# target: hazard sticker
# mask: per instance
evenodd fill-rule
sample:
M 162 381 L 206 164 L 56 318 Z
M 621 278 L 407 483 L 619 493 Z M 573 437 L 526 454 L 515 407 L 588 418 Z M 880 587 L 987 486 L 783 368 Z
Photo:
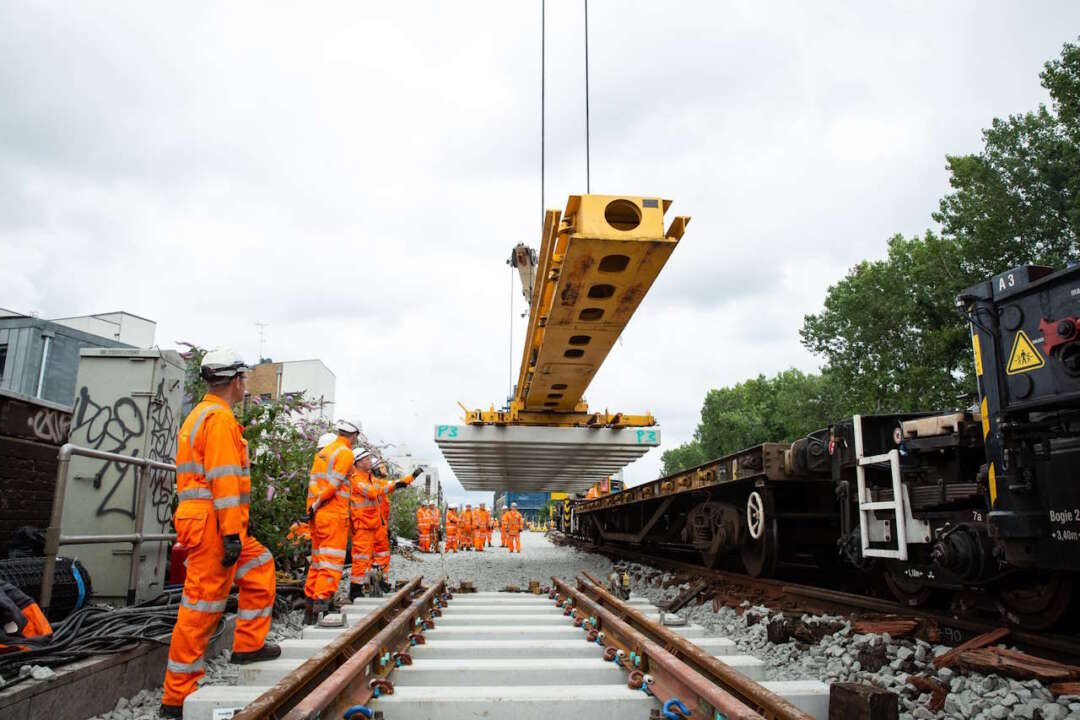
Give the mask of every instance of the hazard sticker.
M 1023 373 L 1043 367 L 1045 363 L 1044 359 L 1025 332 L 1020 330 L 1015 338 L 1006 371 L 1010 375 Z

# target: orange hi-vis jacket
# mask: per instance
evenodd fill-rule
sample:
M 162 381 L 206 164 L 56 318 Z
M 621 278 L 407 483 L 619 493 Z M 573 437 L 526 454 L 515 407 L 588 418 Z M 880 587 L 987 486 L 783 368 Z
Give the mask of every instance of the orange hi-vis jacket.
M 453 509 L 448 509 L 445 524 L 446 534 L 449 536 L 456 534 L 459 520 L 457 513 Z
M 384 524 L 381 508 L 382 502 L 387 496 L 392 484 L 375 478 L 371 473 L 358 470 L 354 468 L 350 473 L 350 517 L 354 528 L 373 530 L 377 529 Z
M 395 480 L 381 480 L 369 472 L 364 472 L 353 468 L 350 472 L 350 516 L 353 526 L 358 528 L 372 530 L 387 526 L 389 522 L 390 512 L 389 494 L 394 491 Z M 415 480 L 411 474 L 401 479 L 409 486 Z
M 422 507 L 417 509 L 416 513 L 418 530 L 419 528 L 423 531 L 430 530 L 433 516 L 426 508 Z
M 467 535 L 473 532 L 475 525 L 475 521 L 474 512 L 466 509 L 462 511 L 459 517 L 459 532 L 463 533 Z
M 212 502 L 221 536 L 245 534 L 248 526 L 251 483 L 246 441 L 242 438 L 242 429 L 224 400 L 212 393 L 207 393 L 186 419 L 179 434 L 176 456 L 176 485 L 179 504 L 176 514 L 181 515 L 186 503 Z M 216 435 L 231 436 L 231 441 L 207 443 L 207 438 Z
M 476 516 L 474 521 L 476 529 L 486 533 L 489 528 L 490 514 L 486 508 L 476 510 L 475 514 Z
M 501 533 L 505 534 L 507 531 L 507 522 L 508 512 L 504 512 L 500 517 L 499 525 Z
M 350 489 L 346 480 L 353 467 L 354 455 L 346 437 L 338 436 L 334 441 L 316 453 L 312 466 L 306 507 L 309 511 L 316 502 L 320 511 L 327 509 L 347 517 L 349 513 Z
M 506 532 L 511 535 L 520 533 L 524 524 L 523 516 L 517 510 L 511 510 L 506 513 Z

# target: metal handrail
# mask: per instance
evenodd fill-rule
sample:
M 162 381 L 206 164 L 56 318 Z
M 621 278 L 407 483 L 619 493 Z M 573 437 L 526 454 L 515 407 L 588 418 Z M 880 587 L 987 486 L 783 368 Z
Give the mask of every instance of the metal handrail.
M 83 447 L 67 443 L 59 449 L 57 475 L 49 526 L 46 532 L 45 557 L 39 606 L 47 613 L 50 608 L 55 577 L 56 559 L 61 545 L 113 543 L 130 543 L 132 547 L 128 586 L 128 601 L 133 603 L 137 577 L 137 563 L 140 545 L 145 542 L 158 542 L 176 540 L 175 533 L 143 534 L 146 470 L 155 469 L 175 473 L 176 467 L 172 464 Z M 135 532 L 127 534 L 61 535 L 63 508 L 71 456 L 79 456 L 138 466 L 136 475 Z

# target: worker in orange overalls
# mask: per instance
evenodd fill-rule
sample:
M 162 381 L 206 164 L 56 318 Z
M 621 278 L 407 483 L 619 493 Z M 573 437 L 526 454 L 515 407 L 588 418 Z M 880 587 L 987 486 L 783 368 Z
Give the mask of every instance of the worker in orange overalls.
M 503 511 L 500 517 L 500 526 L 501 546 L 504 548 L 508 546 L 508 541 L 506 525 L 508 516 L 508 509 Z
M 312 559 L 305 586 L 305 595 L 309 601 L 304 623 L 313 625 L 321 614 L 328 611 L 334 595 L 338 590 L 343 572 L 350 525 L 350 492 L 348 477 L 354 463 L 353 448 L 361 431 L 360 423 L 341 419 L 333 426 L 338 437 L 315 455 L 312 466 L 307 498 L 308 520 L 312 528 Z
M 411 475 L 399 480 L 386 480 L 377 476 L 383 474 L 374 471 L 371 452 L 364 450 L 357 453 L 350 479 L 350 518 L 353 535 L 350 599 L 363 596 L 365 575 L 373 564 L 382 570 L 380 586 L 383 592 L 390 592 L 389 575 L 390 552 L 387 527 L 389 522 L 389 494 L 395 490 L 406 487 L 412 483 L 415 477 L 423 472 L 422 467 L 416 468 Z
M 434 515 L 433 532 L 433 552 L 439 552 L 440 528 L 442 520 L 441 511 L 437 502 L 432 502 L 432 510 Z
M 286 538 L 293 546 L 293 551 L 290 555 L 290 561 L 301 557 L 307 559 L 310 554 L 311 526 L 306 520 L 300 519 L 292 523 Z M 337 437 L 334 433 L 324 433 L 318 439 L 316 446 L 317 450 L 323 449 Z
M 483 552 L 485 544 L 486 535 L 488 531 L 489 514 L 485 507 L 485 503 L 481 502 L 474 518 L 474 529 L 473 538 L 475 551 Z
M 460 515 L 458 529 L 459 547 L 465 551 L 473 551 L 473 535 L 475 527 L 476 518 L 471 505 L 467 503 L 464 510 Z
M 430 512 L 426 501 L 421 503 L 416 512 L 417 529 L 418 539 L 418 548 L 420 552 L 426 553 L 431 551 L 431 546 L 430 539 L 433 516 Z
M 445 551 L 457 553 L 458 522 L 457 505 L 448 506 L 445 522 Z
M 180 429 L 176 454 L 176 484 L 178 505 L 173 518 L 179 542 L 188 548 L 186 580 L 170 644 L 160 713 L 167 717 L 182 717 L 184 699 L 196 689 L 197 682 L 204 674 L 204 652 L 224 610 L 234 581 L 240 588 L 231 662 L 239 664 L 280 657 L 280 647 L 264 641 L 269 628 L 276 590 L 275 567 L 271 553 L 248 534 L 250 473 L 246 442 L 231 409 L 245 397 L 247 365 L 233 350 L 215 349 L 203 356 L 200 373 L 208 385 L 208 392 L 187 417 Z
M 493 515 L 492 523 L 493 531 L 499 535 L 498 542 L 500 547 L 505 547 L 505 537 L 502 531 L 502 515 L 496 516 Z
M 506 514 L 506 532 L 508 536 L 508 545 L 510 553 L 516 552 L 520 554 L 520 534 L 524 526 L 524 519 L 517 509 L 517 503 L 512 503 L 511 508 Z

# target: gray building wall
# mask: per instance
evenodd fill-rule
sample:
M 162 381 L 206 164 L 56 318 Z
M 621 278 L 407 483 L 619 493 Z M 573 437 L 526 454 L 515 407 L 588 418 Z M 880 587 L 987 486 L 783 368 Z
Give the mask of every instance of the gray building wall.
M 7 356 L 0 383 L 0 389 L 31 397 L 36 396 L 45 338 L 50 338 L 45 375 L 41 399 L 69 406 L 74 404 L 80 349 L 91 347 L 102 348 L 131 347 L 126 345 L 42 319 L 30 317 L 0 317 L 0 346 L 6 346 Z

